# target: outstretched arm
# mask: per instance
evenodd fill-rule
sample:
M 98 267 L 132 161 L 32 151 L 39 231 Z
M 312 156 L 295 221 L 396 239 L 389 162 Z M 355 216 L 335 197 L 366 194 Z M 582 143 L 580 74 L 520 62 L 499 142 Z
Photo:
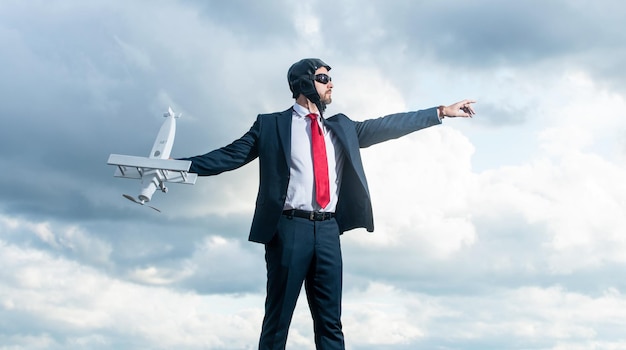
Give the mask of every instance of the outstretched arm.
M 258 155 L 257 143 L 259 132 L 259 122 L 257 117 L 257 120 L 248 132 L 238 139 L 226 146 L 204 154 L 192 157 L 182 158 L 177 158 L 180 160 L 190 160 L 192 163 L 189 172 L 196 173 L 200 176 L 205 176 L 216 175 L 226 171 L 234 170 L 246 164 L 255 159 Z
M 397 113 L 380 118 L 367 120 L 362 122 L 357 122 L 355 125 L 359 141 L 359 147 L 364 148 L 377 143 L 400 137 L 415 131 L 435 125 L 441 124 L 444 117 L 472 117 L 475 113 L 471 105 L 477 101 L 466 99 L 447 106 L 442 106 L 405 113 Z

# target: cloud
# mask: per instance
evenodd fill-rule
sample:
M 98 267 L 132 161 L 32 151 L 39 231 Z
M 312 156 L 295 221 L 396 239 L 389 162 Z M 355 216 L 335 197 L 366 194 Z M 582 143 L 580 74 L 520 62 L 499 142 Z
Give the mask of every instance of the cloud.
M 12 333 L 3 332 L 3 338 L 12 344 L 31 348 L 52 349 L 90 348 L 97 349 L 144 346 L 157 349 L 165 349 L 174 347 L 197 348 L 244 348 L 257 337 L 248 329 L 257 327 L 262 316 L 259 309 L 242 310 L 236 315 L 222 313 L 235 305 L 240 308 L 247 298 L 203 297 L 194 293 L 174 291 L 159 287 L 147 287 L 113 279 L 98 271 L 64 259 L 60 259 L 31 249 L 25 249 L 3 243 L 0 246 L 3 265 L 13 273 L 2 273 L 3 286 L 0 290 L 3 302 L 1 312 L 4 320 L 12 320 L 11 324 L 3 321 L 3 328 Z M 228 333 L 232 334 L 227 341 L 223 336 Z
M 258 183 L 258 163 L 218 177 L 200 178 L 195 186 L 171 185 L 168 194 L 156 193 L 151 204 L 163 210 L 161 214 L 122 199 L 121 193 L 136 194 L 138 182 L 114 178 L 106 160 L 110 153 L 147 155 L 168 105 L 181 113 L 173 156 L 190 156 L 221 147 L 246 132 L 258 113 L 287 109 L 292 102 L 285 78 L 288 65 L 302 57 L 320 56 L 332 66 L 335 97 L 328 113 L 344 113 L 357 120 L 476 97 L 478 115 L 471 120 L 445 120 L 443 125 L 362 150 L 374 206 L 376 233 L 355 230 L 344 234 L 344 328 L 350 349 L 483 348 L 622 348 L 624 283 L 614 277 L 624 268 L 625 154 L 623 31 L 619 24 L 626 7 L 614 0 L 592 5 L 572 1 L 500 3 L 493 1 L 418 3 L 406 1 L 375 3 L 315 1 L 301 5 L 275 0 L 262 5 L 239 2 L 79 2 L 67 0 L 48 6 L 7 2 L 0 12 L 0 41 L 6 54 L 0 57 L 3 122 L 0 134 L 0 258 L 0 342 L 8 347 L 34 349 L 186 348 L 233 349 L 255 348 L 263 314 L 264 246 L 246 242 Z M 305 298 L 299 302 L 290 333 L 289 348 L 314 349 L 311 323 Z

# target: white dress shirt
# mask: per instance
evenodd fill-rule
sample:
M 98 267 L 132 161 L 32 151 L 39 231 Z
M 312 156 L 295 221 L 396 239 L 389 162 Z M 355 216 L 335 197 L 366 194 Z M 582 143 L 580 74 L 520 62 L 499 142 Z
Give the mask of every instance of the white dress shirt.
M 324 208 L 320 208 L 315 199 L 315 187 L 312 152 L 311 147 L 311 125 L 312 119 L 306 116 L 310 113 L 308 109 L 296 103 L 293 108 L 291 136 L 291 159 L 290 176 L 284 209 L 297 209 L 311 211 L 334 212 L 336 207 L 341 179 L 342 170 L 344 162 L 344 154 L 335 137 L 329 129 L 325 127 L 323 118 L 316 118 L 323 131 L 327 156 L 329 173 L 330 203 Z

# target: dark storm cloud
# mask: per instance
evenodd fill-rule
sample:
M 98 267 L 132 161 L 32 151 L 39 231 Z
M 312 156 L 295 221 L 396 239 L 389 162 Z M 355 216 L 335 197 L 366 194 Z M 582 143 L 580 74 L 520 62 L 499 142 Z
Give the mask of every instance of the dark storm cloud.
M 615 86 L 626 88 L 626 81 L 621 64 L 626 56 L 626 33 L 617 25 L 626 14 L 620 2 L 611 0 L 595 2 L 581 1 L 505 1 L 482 0 L 478 1 L 410 1 L 376 2 L 367 6 L 358 6 L 358 2 L 344 2 L 334 5 L 332 14 L 323 17 L 321 28 L 326 44 L 339 52 L 350 52 L 354 61 L 365 60 L 388 71 L 403 70 L 405 74 L 410 64 L 426 58 L 452 66 L 480 70 L 491 70 L 500 66 L 526 67 L 547 62 L 552 64 L 555 70 L 573 66 L 582 67 Z M 396 65 L 388 65 L 390 56 L 395 56 Z M 406 63 L 397 66 L 397 61 Z
M 15 170 L 0 174 L 0 189 L 6 210 L 12 214 L 23 213 L 36 218 L 81 219 L 118 216 L 120 211 L 97 204 L 117 179 L 112 178 L 113 169 L 105 164 L 109 153 L 115 153 L 147 156 L 161 123 L 160 117 L 169 104 L 183 106 L 184 115 L 183 123 L 211 124 L 210 128 L 182 126 L 192 144 L 185 145 L 185 139 L 179 137 L 175 151 L 201 153 L 211 146 L 197 145 L 197 141 L 209 138 L 221 140 L 233 139 L 245 131 L 234 118 L 206 118 L 210 116 L 239 115 L 249 121 L 255 116 L 235 112 L 225 113 L 232 105 L 214 102 L 229 100 L 224 96 L 240 86 L 232 73 L 216 64 L 227 51 L 221 48 L 225 43 L 218 38 L 210 40 L 215 46 L 202 44 L 201 51 L 181 58 L 177 48 L 178 34 L 182 40 L 185 34 L 158 22 L 158 12 L 147 20 L 156 37 L 142 31 L 130 29 L 140 18 L 112 7 L 84 4 L 73 7 L 41 8 L 31 11 L 14 3 L 13 14 L 4 16 L 0 30 L 0 38 L 10 54 L 0 56 L 0 73 L 3 77 L 0 94 L 6 98 L 3 107 L 3 128 L 0 146 L 2 168 Z M 219 87 L 210 96 L 206 95 L 204 85 L 214 83 Z M 194 72 L 205 67 L 214 67 L 205 79 Z
M 584 1 L 505 1 L 483 0 L 479 1 L 444 1 L 415 3 L 410 1 L 396 1 L 361 14 L 360 20 L 355 20 L 350 32 L 343 39 L 349 35 L 354 37 L 353 43 L 383 44 L 387 42 L 393 44 L 404 43 L 407 53 L 415 55 L 431 51 L 439 58 L 456 64 L 489 67 L 499 63 L 527 64 L 548 58 L 568 55 L 607 46 L 625 40 L 626 34 L 612 26 L 602 24 L 621 18 L 624 10 L 616 1 L 598 2 L 595 8 L 586 7 Z M 342 21 L 333 23 L 334 27 L 345 27 Z M 375 30 L 384 32 L 376 39 Z
M 201 17 L 227 27 L 239 36 L 239 40 L 243 40 L 249 46 L 265 45 L 272 41 L 281 40 L 289 41 L 295 40 L 297 36 L 290 19 L 296 15 L 296 3 L 286 0 L 267 2 L 260 2 L 241 0 L 228 1 L 212 0 L 207 1 L 185 0 L 184 2 L 198 9 Z M 212 38 L 207 38 L 209 46 Z

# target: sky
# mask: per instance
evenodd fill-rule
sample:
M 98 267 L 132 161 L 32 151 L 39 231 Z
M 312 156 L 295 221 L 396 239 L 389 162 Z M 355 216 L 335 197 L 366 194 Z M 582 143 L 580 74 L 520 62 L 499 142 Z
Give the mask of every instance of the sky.
M 196 156 L 227 144 L 246 133 L 258 114 L 285 110 L 293 104 L 286 80 L 287 68 L 302 57 L 320 57 L 333 68 L 334 98 L 326 114 L 344 113 L 356 121 L 451 103 L 467 98 L 476 99 L 474 119 L 444 119 L 443 124 L 361 150 L 374 206 L 375 233 L 356 228 L 342 235 L 344 270 L 343 321 L 347 350 L 481 349 L 626 349 L 626 156 L 626 26 L 626 3 L 617 0 L 437 1 L 312 0 L 224 1 L 0 0 L 0 104 L 2 108 L 0 146 L 0 349 L 256 349 L 263 315 L 265 276 L 264 246 L 247 241 L 258 183 L 258 162 L 215 177 L 200 177 L 195 185 L 170 184 L 168 194 L 155 193 L 152 203 L 161 213 L 123 199 L 122 193 L 138 194 L 140 182 L 113 177 L 114 168 L 106 164 L 109 153 L 147 156 L 169 105 L 180 114 L 172 157 Z M 312 324 L 305 298 L 300 298 L 289 334 L 288 349 L 314 349 Z

